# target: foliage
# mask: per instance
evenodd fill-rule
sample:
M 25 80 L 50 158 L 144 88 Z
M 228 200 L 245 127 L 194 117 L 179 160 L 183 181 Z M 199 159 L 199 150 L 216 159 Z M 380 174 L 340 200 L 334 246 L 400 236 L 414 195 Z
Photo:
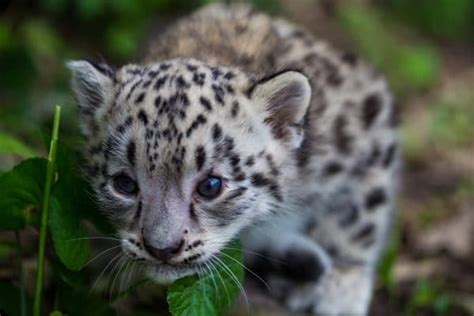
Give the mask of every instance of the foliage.
M 239 243 L 230 244 L 235 248 L 230 247 L 223 251 L 221 255 L 214 261 L 215 265 L 210 272 L 201 277 L 195 276 L 191 276 L 183 278 L 173 283 L 168 290 L 168 301 L 172 315 L 177 316 L 205 315 L 212 316 L 223 315 L 229 308 L 240 291 L 240 285 L 243 279 L 243 275 L 242 256 Z
M 472 41 L 474 37 L 474 25 L 472 22 L 474 19 L 474 2 L 471 0 L 419 0 L 415 1 L 407 0 L 390 0 L 386 1 L 379 1 L 384 8 L 390 13 L 395 15 L 402 20 L 415 26 L 419 29 L 431 35 L 443 38 L 452 39 L 468 40 Z
M 340 19 L 342 24 L 352 37 L 356 44 L 368 59 L 387 73 L 391 83 L 395 90 L 401 94 L 405 95 L 410 92 L 430 87 L 438 75 L 439 69 L 439 58 L 436 51 L 431 46 L 426 43 L 405 43 L 401 38 L 387 22 L 387 18 L 383 16 L 380 12 L 366 6 L 345 5 L 340 8 L 339 13 Z

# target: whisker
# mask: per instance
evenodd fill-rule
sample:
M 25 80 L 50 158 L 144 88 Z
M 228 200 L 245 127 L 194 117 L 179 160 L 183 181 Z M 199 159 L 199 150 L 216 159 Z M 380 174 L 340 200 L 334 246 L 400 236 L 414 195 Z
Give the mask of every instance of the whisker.
M 225 282 L 222 277 L 219 271 L 213 264 L 214 263 L 216 263 L 215 258 L 217 257 L 213 256 L 209 259 L 210 261 L 212 269 L 213 268 L 217 275 L 225 290 L 228 304 L 229 307 L 231 304 L 229 293 L 226 285 Z
M 217 257 L 213 257 L 218 261 L 216 261 L 224 270 L 231 278 L 235 283 L 243 295 L 246 302 L 247 309 L 249 308 L 249 304 L 248 299 L 246 292 L 241 283 L 230 268 L 228 268 L 226 264 L 219 258 L 216 256 Z
M 216 284 L 214 272 L 209 266 L 207 262 L 204 262 L 205 268 L 207 270 L 209 275 L 212 280 L 215 292 L 217 297 L 218 303 L 220 303 L 220 293 L 217 288 L 217 284 Z
M 222 249 L 235 250 L 240 250 L 244 253 L 252 254 L 262 258 L 268 259 L 270 261 L 281 264 L 286 264 L 286 263 L 282 261 L 272 257 L 266 256 L 257 252 L 244 249 L 244 248 L 241 249 L 224 246 Z
M 85 237 L 69 239 L 62 240 L 62 242 L 76 241 L 81 240 L 108 240 L 121 241 L 121 239 L 120 238 L 112 237 L 104 237 L 96 236 L 94 237 Z
M 79 268 L 79 270 L 81 270 L 89 264 L 91 263 L 106 253 L 117 248 L 121 246 L 122 245 L 118 245 L 113 247 L 112 247 L 105 250 L 100 253 L 91 259 L 89 261 Z
M 125 256 L 122 256 L 122 257 L 119 262 L 121 262 L 120 265 L 120 266 L 115 274 L 114 278 L 113 279 L 112 284 L 110 288 L 109 297 L 109 302 L 112 303 L 112 299 L 113 291 L 117 277 L 119 276 L 125 263 L 126 263 L 127 259 Z M 118 263 L 115 267 L 115 269 L 117 269 Z
M 270 287 L 266 281 L 253 271 L 247 267 L 239 261 L 232 257 L 224 253 L 222 253 L 220 254 L 226 256 L 226 257 L 240 265 L 243 268 L 254 276 L 259 280 L 266 286 L 269 291 L 270 289 Z
M 119 258 L 119 256 L 123 253 L 119 252 L 105 267 L 96 279 L 91 288 L 89 292 L 89 296 L 90 295 L 98 283 L 98 282 L 103 275 L 111 264 Z

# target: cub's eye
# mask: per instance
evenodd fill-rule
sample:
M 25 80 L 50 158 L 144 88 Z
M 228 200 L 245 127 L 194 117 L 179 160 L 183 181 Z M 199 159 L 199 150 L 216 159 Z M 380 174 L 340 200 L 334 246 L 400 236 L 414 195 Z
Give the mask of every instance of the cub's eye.
M 197 189 L 196 190 L 199 195 L 205 198 L 210 199 L 217 197 L 221 192 L 222 184 L 222 180 L 218 177 L 212 176 L 210 176 L 198 183 Z
M 129 176 L 125 174 L 119 174 L 115 176 L 114 175 L 113 182 L 114 188 L 119 192 L 125 195 L 133 195 L 137 193 L 138 191 L 138 187 L 136 182 Z

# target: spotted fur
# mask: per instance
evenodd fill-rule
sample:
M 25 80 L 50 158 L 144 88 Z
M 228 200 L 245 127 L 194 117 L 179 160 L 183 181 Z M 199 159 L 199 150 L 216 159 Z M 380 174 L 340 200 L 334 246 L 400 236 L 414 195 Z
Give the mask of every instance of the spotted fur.
M 262 273 L 271 286 L 270 294 L 280 297 L 284 288 L 282 300 L 292 310 L 336 314 L 365 314 L 370 300 L 375 265 L 384 244 L 393 208 L 399 162 L 399 151 L 396 133 L 396 109 L 385 80 L 367 64 L 350 53 L 341 52 L 285 20 L 271 18 L 244 5 L 215 5 L 204 8 L 181 20 L 153 42 L 148 55 L 142 63 L 126 65 L 116 70 L 106 65 L 82 61 L 69 62 L 73 85 L 79 104 L 82 130 L 87 142 L 85 153 L 88 174 L 102 208 L 117 224 L 123 237 L 123 250 L 134 260 L 143 261 L 149 275 L 160 281 L 173 279 L 193 273 L 210 262 L 228 242 L 241 235 L 249 254 L 259 252 L 288 263 L 280 266 L 253 255 L 246 255 L 246 262 Z M 205 199 L 196 194 L 197 183 L 209 175 L 221 176 L 225 185 L 216 199 Z M 127 174 L 139 187 L 137 195 L 124 195 L 113 185 L 117 174 Z

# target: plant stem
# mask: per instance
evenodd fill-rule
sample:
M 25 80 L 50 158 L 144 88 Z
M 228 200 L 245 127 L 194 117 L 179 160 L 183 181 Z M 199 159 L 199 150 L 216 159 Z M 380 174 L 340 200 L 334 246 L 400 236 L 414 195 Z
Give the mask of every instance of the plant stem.
M 51 190 L 55 172 L 55 163 L 56 157 L 59 126 L 60 121 L 61 107 L 57 105 L 55 111 L 52 135 L 49 151 L 45 182 L 42 205 L 41 219 L 40 228 L 39 249 L 37 264 L 36 286 L 35 291 L 33 315 L 36 316 L 40 316 L 41 308 L 41 301 L 44 277 L 44 270 L 45 248 L 47 232 L 48 214 Z
M 20 234 L 19 230 L 15 230 L 15 235 L 17 244 L 18 266 L 19 277 L 20 285 L 20 300 L 21 304 L 20 306 L 21 316 L 26 316 L 27 312 L 26 311 L 26 296 L 25 289 L 24 276 L 22 260 L 22 248 Z

